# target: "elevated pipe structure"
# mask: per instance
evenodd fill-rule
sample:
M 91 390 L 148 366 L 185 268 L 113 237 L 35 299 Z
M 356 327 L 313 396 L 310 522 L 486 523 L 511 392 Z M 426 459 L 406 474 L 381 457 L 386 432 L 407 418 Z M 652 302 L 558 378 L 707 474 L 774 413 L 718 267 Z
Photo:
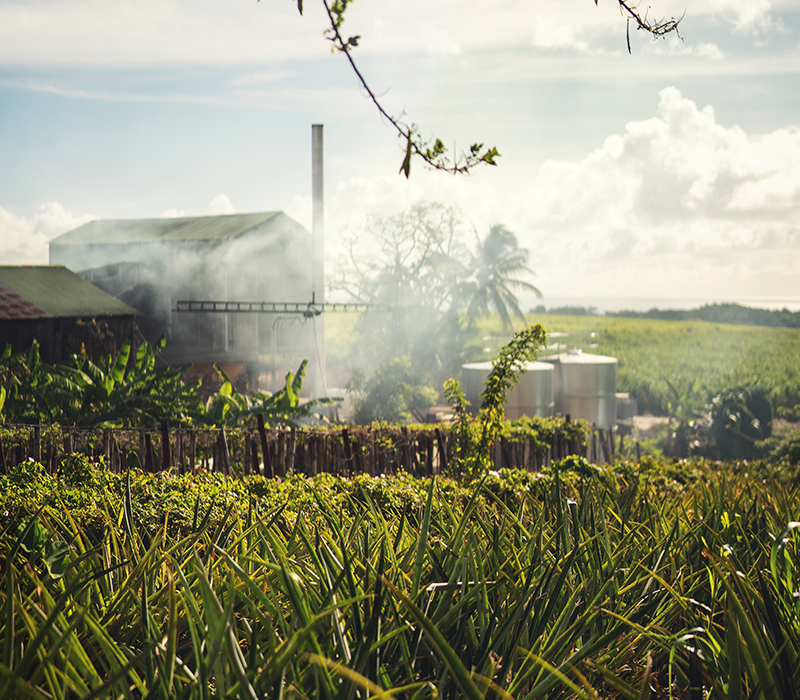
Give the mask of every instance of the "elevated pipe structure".
M 317 303 L 315 299 L 307 303 L 287 302 L 222 301 L 202 300 L 177 300 L 174 312 L 179 313 L 259 313 L 292 314 L 302 315 L 306 317 L 316 317 L 324 313 L 337 312 L 391 311 L 397 308 L 395 305 L 374 303 L 346 302 Z

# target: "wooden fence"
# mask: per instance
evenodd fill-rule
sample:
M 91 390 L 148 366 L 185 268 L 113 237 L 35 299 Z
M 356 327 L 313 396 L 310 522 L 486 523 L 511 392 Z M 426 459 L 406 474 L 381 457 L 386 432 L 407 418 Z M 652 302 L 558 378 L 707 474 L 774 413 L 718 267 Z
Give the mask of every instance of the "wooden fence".
M 446 473 L 453 438 L 448 427 L 424 428 L 393 427 L 377 429 L 353 426 L 338 430 L 324 429 L 265 428 L 262 418 L 257 429 L 202 429 L 170 428 L 163 423 L 160 430 L 114 428 L 110 429 L 63 428 L 56 426 L 4 426 L 0 434 L 0 471 L 5 474 L 16 464 L 29 459 L 42 463 L 49 472 L 53 473 L 64 456 L 78 451 L 96 459 L 102 456 L 108 468 L 118 473 L 132 468 L 152 473 L 167 472 L 182 474 L 205 471 L 236 475 L 262 474 L 267 477 L 282 477 L 289 473 L 350 475 L 364 473 L 372 475 L 395 474 L 401 471 L 420 477 Z M 543 447 L 530 440 L 515 441 L 503 438 L 492 447 L 493 461 L 496 469 L 504 467 L 538 471 L 555 460 L 574 454 L 585 456 L 592 462 L 608 462 L 614 458 L 614 440 L 610 431 L 595 428 L 584 442 L 554 440 L 555 444 Z

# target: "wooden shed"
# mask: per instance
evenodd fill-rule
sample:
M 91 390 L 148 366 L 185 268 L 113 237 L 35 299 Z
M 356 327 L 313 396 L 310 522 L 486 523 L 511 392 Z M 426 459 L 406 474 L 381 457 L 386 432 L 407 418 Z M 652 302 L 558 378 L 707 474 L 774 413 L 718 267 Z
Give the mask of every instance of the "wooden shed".
M 135 309 L 104 292 L 63 266 L 0 266 L 0 352 L 9 343 L 14 352 L 27 350 L 35 339 L 39 342 L 41 359 L 50 364 L 63 362 L 83 344 L 92 356 L 114 352 L 125 339 L 135 341 Z

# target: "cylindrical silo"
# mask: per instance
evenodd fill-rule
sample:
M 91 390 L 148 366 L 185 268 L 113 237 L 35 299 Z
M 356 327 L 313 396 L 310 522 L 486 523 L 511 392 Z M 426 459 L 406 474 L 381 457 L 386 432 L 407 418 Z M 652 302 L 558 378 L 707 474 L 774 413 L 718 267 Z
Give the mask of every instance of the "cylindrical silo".
M 554 388 L 555 412 L 576 419 L 583 419 L 604 429 L 612 429 L 616 422 L 616 392 L 617 358 L 588 354 L 576 351 L 543 358 L 543 362 L 550 363 L 554 366 Z
M 540 362 L 530 362 L 523 365 L 525 371 L 518 375 L 518 383 L 508 393 L 504 406 L 506 417 L 511 420 L 526 416 L 552 416 L 554 409 L 554 368 L 552 364 Z M 470 405 L 471 412 L 476 413 L 480 407 L 480 395 L 485 387 L 484 383 L 493 367 L 492 362 L 469 363 L 462 366 L 462 388 Z

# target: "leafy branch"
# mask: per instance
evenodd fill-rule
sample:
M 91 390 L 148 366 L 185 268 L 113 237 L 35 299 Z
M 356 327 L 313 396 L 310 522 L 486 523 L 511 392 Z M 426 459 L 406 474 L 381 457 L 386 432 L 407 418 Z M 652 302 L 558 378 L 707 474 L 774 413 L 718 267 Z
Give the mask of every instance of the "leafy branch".
M 465 174 L 479 165 L 497 165 L 496 159 L 501 155 L 496 147 L 487 147 L 482 143 L 474 143 L 468 149 L 455 156 L 450 155 L 441 138 L 424 139 L 415 123 L 408 124 L 403 120 L 405 115 L 394 116 L 386 110 L 365 79 L 352 56 L 352 50 L 359 46 L 361 35 L 346 36 L 342 31 L 346 10 L 353 0 L 335 0 L 331 3 L 326 0 L 322 0 L 331 26 L 325 32 L 325 36 L 334 45 L 334 50 L 343 53 L 366 93 L 379 112 L 397 132 L 401 140 L 405 143 L 404 150 L 405 154 L 400 169 L 407 179 L 410 175 L 411 161 L 414 156 L 420 157 L 430 168 L 455 174 Z M 630 54 L 630 22 L 633 21 L 637 28 L 656 37 L 663 37 L 673 32 L 678 33 L 678 26 L 683 17 L 666 19 L 652 20 L 628 0 L 617 0 L 621 11 L 627 18 L 627 46 Z M 297 7 L 302 16 L 304 0 L 297 0 Z M 599 0 L 593 0 L 597 6 Z
M 322 0 L 330 22 L 330 27 L 326 32 L 326 38 L 332 42 L 335 50 L 344 54 L 363 88 L 380 113 L 394 128 L 405 143 L 405 154 L 400 170 L 407 179 L 410 175 L 412 157 L 416 155 L 434 169 L 457 174 L 466 174 L 471 169 L 482 164 L 497 165 L 496 160 L 501 155 L 496 147 L 486 147 L 481 143 L 472 144 L 468 151 L 464 151 L 454 158 L 448 155 L 448 151 L 441 139 L 424 140 L 416 124 L 407 125 L 403 120 L 403 116 L 395 117 L 385 109 L 369 85 L 352 57 L 351 50 L 359 45 L 360 35 L 351 36 L 345 39 L 341 32 L 345 11 L 352 0 L 335 0 L 330 6 L 327 0 Z M 298 0 L 298 8 L 302 14 L 302 0 Z
M 445 397 L 455 414 L 456 421 L 453 429 L 456 437 L 456 452 L 454 461 L 463 472 L 472 477 L 478 477 L 489 468 L 491 461 L 491 446 L 500 437 L 503 428 L 504 410 L 503 406 L 508 391 L 516 385 L 519 376 L 524 370 L 524 364 L 537 358 L 538 350 L 546 345 L 547 333 L 542 324 L 535 324 L 518 333 L 501 349 L 485 382 L 485 388 L 481 395 L 481 406 L 477 418 L 473 419 L 468 413 L 467 401 L 458 381 L 451 379 L 445 385 Z

